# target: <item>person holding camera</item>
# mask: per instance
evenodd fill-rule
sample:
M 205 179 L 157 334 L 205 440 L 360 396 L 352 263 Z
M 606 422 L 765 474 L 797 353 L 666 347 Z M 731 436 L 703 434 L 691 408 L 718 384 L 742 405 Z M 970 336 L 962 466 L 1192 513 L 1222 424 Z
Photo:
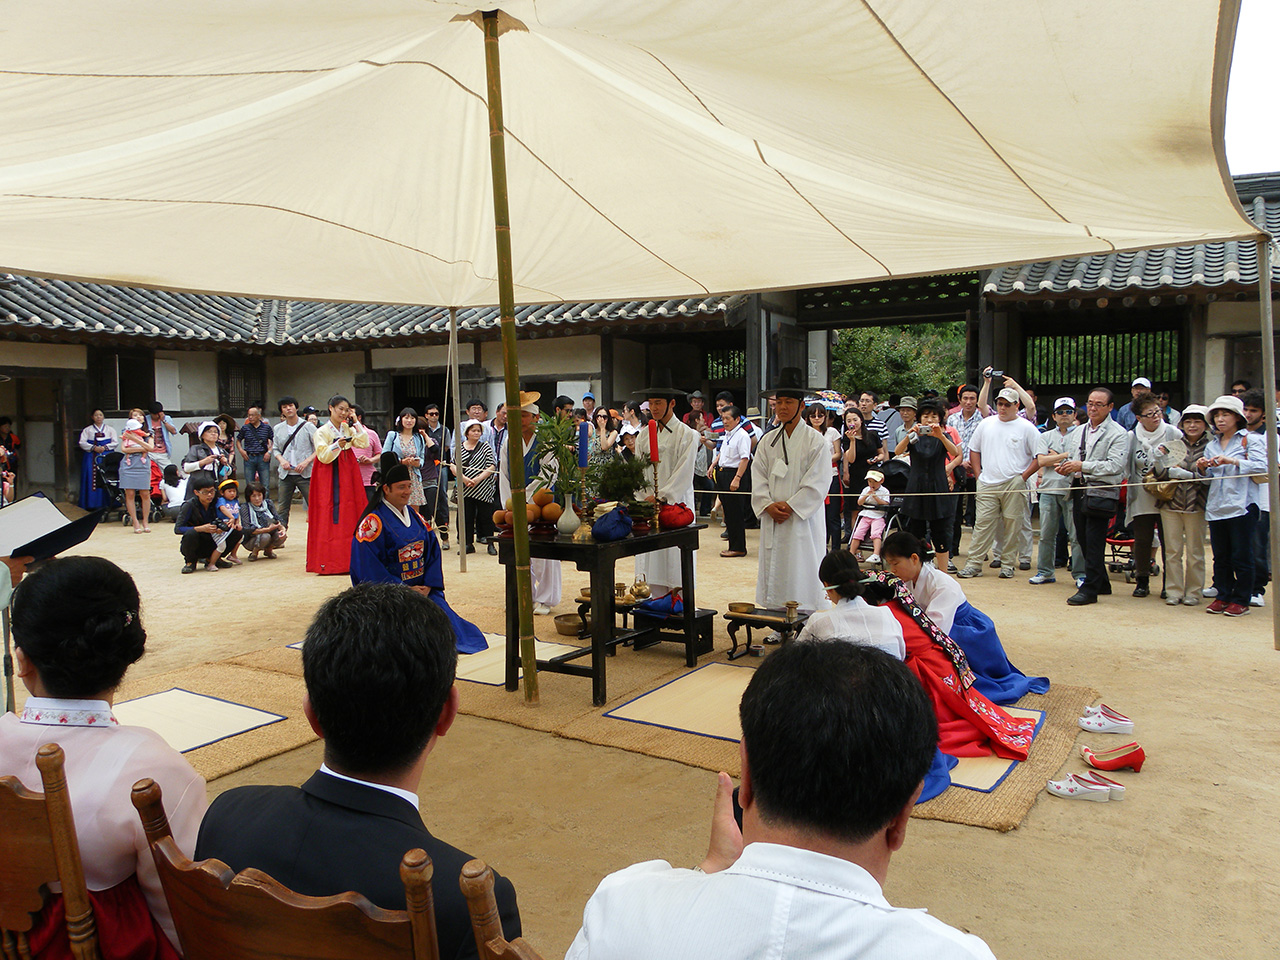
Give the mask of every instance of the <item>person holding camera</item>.
M 317 428 L 315 436 L 316 463 L 311 480 L 311 494 L 308 506 L 307 570 L 322 575 L 349 573 L 352 538 L 367 500 L 360 468 L 353 450 L 370 448 L 369 434 L 357 419 L 347 398 L 337 394 L 328 401 L 329 420 Z
M 1112 392 L 1100 386 L 1089 393 L 1086 405 L 1087 421 L 1073 431 L 1069 459 L 1061 462 L 1054 468 L 1057 473 L 1071 479 L 1070 497 L 1077 537 L 1084 559 L 1085 574 L 1076 591 L 1067 601 L 1068 605 L 1078 606 L 1096 603 L 1098 595 L 1108 595 L 1112 592 L 1105 561 L 1107 527 L 1119 509 L 1119 485 L 1127 474 L 1132 435 L 1110 416 L 1115 403 Z
M 181 573 L 188 574 L 195 572 L 201 560 L 206 571 L 214 571 L 232 566 L 222 555 L 238 546 L 242 536 L 241 530 L 233 529 L 231 523 L 221 516 L 215 503 L 217 488 L 213 475 L 206 471 L 198 471 L 192 475 L 188 483 L 189 495 L 175 521 L 174 533 L 182 537 L 180 548 L 184 561 Z M 218 538 L 224 538 L 219 545 Z
M 902 513 L 907 519 L 907 529 L 919 539 L 929 541 L 933 548 L 937 568 L 944 571 L 950 560 L 950 537 L 956 503 L 954 497 L 949 496 L 948 465 L 960 458 L 960 447 L 941 425 L 945 409 L 939 401 L 925 401 L 918 405 L 918 421 L 906 430 L 895 450 L 897 456 L 910 452 L 910 471 Z

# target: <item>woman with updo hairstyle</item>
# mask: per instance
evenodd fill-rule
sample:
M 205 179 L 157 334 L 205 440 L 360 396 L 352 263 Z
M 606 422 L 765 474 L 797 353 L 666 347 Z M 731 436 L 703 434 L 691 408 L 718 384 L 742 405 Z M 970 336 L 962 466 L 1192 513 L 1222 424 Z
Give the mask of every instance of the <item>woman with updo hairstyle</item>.
M 974 688 L 974 675 L 961 648 L 926 615 L 903 581 L 889 573 L 862 574 L 855 557 L 845 549 L 828 553 L 819 566 L 819 576 L 835 608 L 810 614 L 798 641 L 845 641 L 875 646 L 899 657 L 919 679 L 934 708 L 939 727 L 939 750 L 950 757 L 984 757 L 994 754 L 1002 759 L 1026 760 L 1035 729 L 1034 719 L 1013 717 Z M 935 758 L 921 800 L 935 796 L 949 785 L 948 769 L 955 764 Z
M 139 594 L 131 576 L 114 564 L 98 556 L 53 559 L 26 577 L 14 592 L 11 620 L 17 674 L 30 694 L 21 713 L 0 716 L 0 775 L 15 776 L 30 789 L 40 789 L 41 781 L 35 758 L 43 744 L 58 743 L 64 752 L 66 780 L 87 884 L 104 960 L 177 957 L 177 939 L 141 822 L 130 800 L 134 782 L 149 776 L 161 786 L 175 842 L 190 855 L 207 802 L 204 780 L 152 729 L 119 725 L 111 711 L 117 688 L 127 670 L 145 651 L 146 633 L 140 617 Z M 61 896 L 50 895 L 29 933 L 34 958 L 70 957 Z

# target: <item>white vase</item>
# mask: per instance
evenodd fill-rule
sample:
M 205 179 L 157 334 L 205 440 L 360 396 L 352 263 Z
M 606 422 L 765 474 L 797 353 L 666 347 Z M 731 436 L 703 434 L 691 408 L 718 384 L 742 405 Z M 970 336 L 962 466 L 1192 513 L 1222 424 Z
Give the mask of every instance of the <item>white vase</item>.
M 572 536 L 575 531 L 580 527 L 581 521 L 574 509 L 571 502 L 565 504 L 563 511 L 556 523 L 557 530 L 560 535 L 567 536 Z

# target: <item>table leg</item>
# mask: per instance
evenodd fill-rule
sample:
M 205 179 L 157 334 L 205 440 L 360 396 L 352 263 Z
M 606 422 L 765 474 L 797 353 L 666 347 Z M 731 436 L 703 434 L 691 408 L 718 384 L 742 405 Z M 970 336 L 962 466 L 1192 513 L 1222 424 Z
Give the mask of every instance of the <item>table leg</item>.
M 593 685 L 593 705 L 602 706 L 607 700 L 606 668 L 608 643 L 613 640 L 614 624 L 613 589 L 614 563 L 610 560 L 602 560 L 593 566 L 591 574 L 591 614 L 592 618 L 591 639 L 591 654 Z
M 692 546 L 681 546 L 682 585 L 685 639 L 686 645 L 686 665 L 691 668 L 697 665 L 697 608 L 695 596 L 693 550 Z
M 737 654 L 738 643 L 737 636 L 737 632 L 739 628 L 739 623 L 731 621 L 728 625 L 727 629 L 731 642 L 731 649 L 726 657 L 731 661 L 735 660 L 749 652 L 749 638 L 748 641 L 748 648 L 741 654 Z
M 515 572 L 514 556 L 511 563 L 505 565 L 506 606 L 506 656 L 505 689 L 513 692 L 518 689 L 520 660 L 519 639 L 518 601 Z

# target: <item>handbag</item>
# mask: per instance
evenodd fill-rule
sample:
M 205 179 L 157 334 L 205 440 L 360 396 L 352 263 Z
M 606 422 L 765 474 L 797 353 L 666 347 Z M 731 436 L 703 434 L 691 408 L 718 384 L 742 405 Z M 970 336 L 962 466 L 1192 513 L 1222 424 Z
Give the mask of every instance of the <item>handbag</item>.
M 632 521 L 627 510 L 624 506 L 619 505 L 595 521 L 590 529 L 593 539 L 603 542 L 610 542 L 624 539 L 632 533 Z
M 659 525 L 661 529 L 675 529 L 687 526 L 694 522 L 694 515 L 691 509 L 682 503 L 663 505 L 658 512 Z
M 1119 488 L 1114 486 L 1090 486 L 1087 481 L 1082 481 L 1082 490 L 1084 499 L 1083 506 L 1083 512 L 1086 517 L 1108 519 L 1115 516 L 1119 509 Z M 1085 459 L 1087 433 L 1082 429 L 1081 433 L 1080 456 L 1081 461 Z
M 1159 503 L 1169 502 L 1173 499 L 1177 484 L 1172 480 L 1159 481 L 1153 470 L 1143 476 L 1143 486 L 1153 497 Z

